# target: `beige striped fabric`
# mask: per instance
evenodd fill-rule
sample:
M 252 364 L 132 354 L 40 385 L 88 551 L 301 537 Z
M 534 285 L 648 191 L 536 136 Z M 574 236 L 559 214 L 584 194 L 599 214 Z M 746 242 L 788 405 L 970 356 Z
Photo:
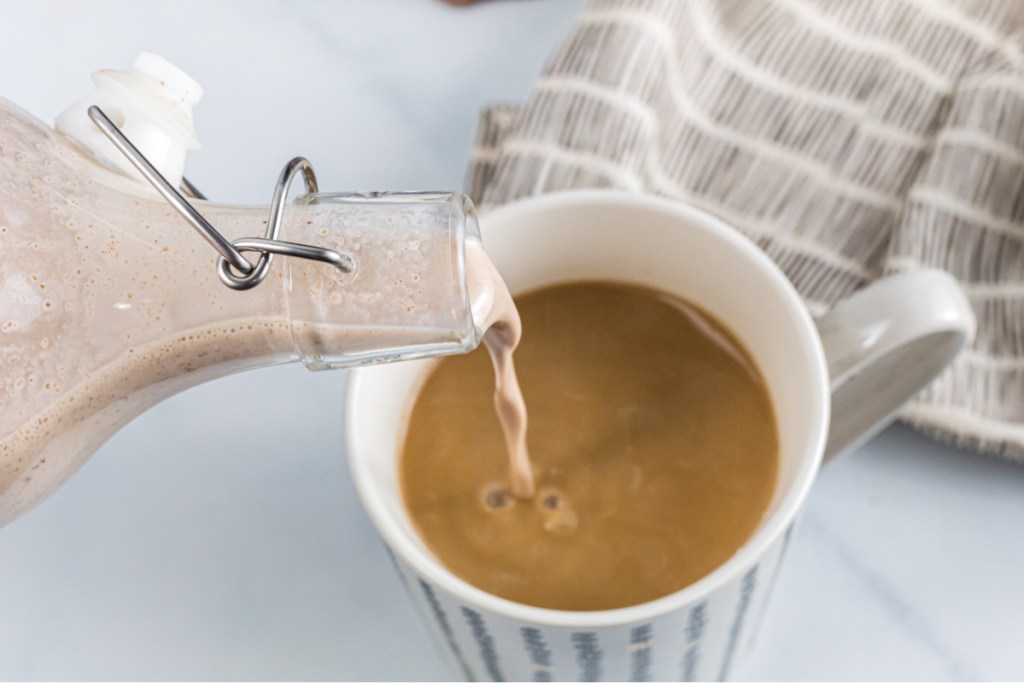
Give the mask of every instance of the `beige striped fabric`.
M 1024 463 L 1024 53 L 1019 32 L 1024 25 L 1024 1 L 971 0 L 953 3 L 931 0 L 604 0 L 590 4 L 550 61 L 523 107 L 490 109 L 483 114 L 470 175 L 470 195 L 485 207 L 536 194 L 580 187 L 610 187 L 657 194 L 695 204 L 729 222 L 758 243 L 782 267 L 815 313 L 883 274 L 926 266 L 942 267 L 957 277 L 972 300 L 981 327 L 972 348 L 904 411 L 903 419 L 937 437 Z

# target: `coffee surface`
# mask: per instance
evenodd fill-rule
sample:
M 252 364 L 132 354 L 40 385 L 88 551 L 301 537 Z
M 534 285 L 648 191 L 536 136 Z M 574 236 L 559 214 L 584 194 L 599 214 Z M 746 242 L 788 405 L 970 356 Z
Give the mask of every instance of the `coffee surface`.
M 524 604 L 564 610 L 597 610 L 624 607 L 662 597 L 693 583 L 732 556 L 755 530 L 772 497 L 778 470 L 778 437 L 769 395 L 758 370 L 742 346 L 715 320 L 677 297 L 641 287 L 608 283 L 576 283 L 547 288 L 516 298 L 524 333 L 514 360 L 528 410 L 527 442 L 536 483 L 536 496 L 521 500 L 510 494 L 506 445 L 493 407 L 494 375 L 484 350 L 441 360 L 425 383 L 411 412 L 400 469 L 403 498 L 416 528 L 432 552 L 456 575 L 485 591 Z

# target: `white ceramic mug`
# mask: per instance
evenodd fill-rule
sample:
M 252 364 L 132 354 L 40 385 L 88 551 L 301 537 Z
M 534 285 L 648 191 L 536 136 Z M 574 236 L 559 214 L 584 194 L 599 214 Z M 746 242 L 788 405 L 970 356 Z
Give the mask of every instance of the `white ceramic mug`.
M 401 578 L 457 672 L 471 679 L 518 680 L 702 680 L 726 678 L 757 623 L 789 541 L 792 527 L 823 459 L 855 445 L 885 425 L 898 408 L 945 367 L 974 334 L 974 318 L 968 301 L 951 277 L 939 271 L 920 271 L 889 277 L 865 288 L 815 321 L 780 269 L 754 244 L 714 217 L 682 204 L 656 198 L 601 191 L 585 191 L 537 197 L 486 213 L 481 222 L 485 247 L 514 294 L 560 282 L 598 279 L 641 284 L 677 294 L 710 312 L 745 343 L 765 377 L 776 413 L 780 439 L 780 467 L 776 492 L 757 530 L 735 555 L 705 577 L 675 593 L 641 605 L 606 611 L 580 612 L 550 610 L 515 603 L 474 588 L 445 569 L 416 535 L 402 502 L 395 469 L 408 413 L 431 364 L 430 360 L 353 370 L 347 401 L 348 452 L 354 480 L 368 512 L 391 551 Z

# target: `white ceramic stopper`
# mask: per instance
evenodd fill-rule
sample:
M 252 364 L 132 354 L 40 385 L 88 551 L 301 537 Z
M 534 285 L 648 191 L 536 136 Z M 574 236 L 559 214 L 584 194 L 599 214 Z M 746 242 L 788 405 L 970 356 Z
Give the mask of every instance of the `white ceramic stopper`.
M 92 77 L 96 90 L 88 96 L 67 108 L 55 121 L 56 130 L 69 137 L 104 163 L 129 177 L 143 180 L 138 172 L 93 123 L 86 112 L 91 105 L 97 105 L 118 126 L 125 135 L 175 187 L 180 185 L 184 170 L 186 151 L 200 149 L 194 126 L 192 109 L 202 96 L 201 86 L 181 70 L 159 55 L 143 51 L 136 59 L 131 70 L 106 69 L 95 72 Z

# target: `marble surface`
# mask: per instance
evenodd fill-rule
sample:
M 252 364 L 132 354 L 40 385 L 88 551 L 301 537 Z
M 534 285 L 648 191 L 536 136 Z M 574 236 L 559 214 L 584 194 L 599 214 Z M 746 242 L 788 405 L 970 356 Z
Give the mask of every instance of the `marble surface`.
M 66 487 L 36 510 L 0 531 L 0 679 L 444 679 L 450 677 L 408 602 L 352 489 L 343 457 L 343 372 L 315 374 L 290 366 L 248 373 L 199 387 L 159 405 L 116 435 Z M 97 67 L 127 66 L 141 49 L 162 52 L 202 83 L 207 93 L 196 114 L 204 150 L 191 156 L 187 173 L 209 196 L 230 201 L 264 203 L 283 161 L 302 152 L 315 162 L 322 187 L 333 189 L 409 189 L 461 187 L 477 112 L 485 103 L 519 100 L 582 3 L 577 0 L 491 2 L 459 11 L 430 0 L 350 0 L 343 2 L 14 2 L 0 1 L 0 94 L 47 120 L 89 89 L 88 74 Z M 1024 469 L 953 450 L 897 426 L 821 473 L 755 646 L 735 672 L 738 679 L 1006 679 L 1024 676 Z

